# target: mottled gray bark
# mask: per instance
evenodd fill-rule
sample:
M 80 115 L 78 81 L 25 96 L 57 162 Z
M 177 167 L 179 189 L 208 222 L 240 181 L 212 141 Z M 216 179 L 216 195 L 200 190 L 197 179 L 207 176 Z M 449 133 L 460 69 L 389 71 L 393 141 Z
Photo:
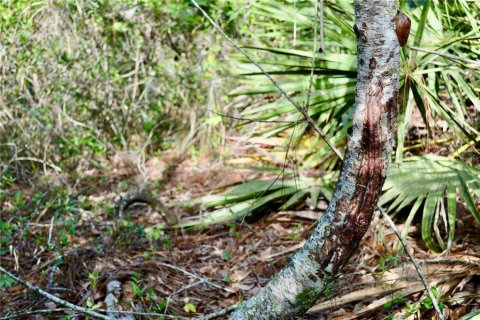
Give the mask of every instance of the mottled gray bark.
M 391 150 L 391 129 L 394 123 L 398 101 L 399 61 L 399 45 L 395 30 L 395 18 L 398 7 L 398 0 L 355 0 L 356 21 L 354 28 L 358 42 L 358 63 L 357 86 L 353 124 L 353 132 L 348 144 L 340 177 L 332 200 L 314 232 L 301 250 L 293 256 L 288 264 L 258 293 L 233 313 L 230 319 L 292 319 L 302 315 L 314 304 L 319 297 L 328 293 L 335 279 L 354 251 L 368 228 L 385 179 Z

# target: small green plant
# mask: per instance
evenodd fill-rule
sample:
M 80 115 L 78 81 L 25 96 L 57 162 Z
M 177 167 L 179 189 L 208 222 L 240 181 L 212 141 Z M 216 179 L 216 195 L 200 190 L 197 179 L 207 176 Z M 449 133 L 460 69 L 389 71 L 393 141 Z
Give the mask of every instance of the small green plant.
M 143 294 L 143 290 L 142 289 L 137 282 L 133 281 L 130 282 L 132 289 L 134 293 L 137 297 L 141 298 Z
M 40 276 L 42 279 L 46 279 L 48 276 L 50 271 L 51 270 L 47 268 L 40 271 Z
M 97 282 L 100 275 L 100 271 L 94 271 L 96 272 L 88 273 L 88 278 L 90 282 L 90 287 L 94 289 L 97 287 Z
M 4 274 L 3 274 L 1 275 L 0 276 L 0 289 L 5 287 L 9 287 L 13 285 L 15 282 L 15 280 Z
M 417 303 L 413 304 L 406 302 L 405 304 L 406 308 L 406 312 L 405 316 L 407 317 L 418 312 L 420 309 L 420 304 Z
M 150 241 L 155 240 L 159 240 L 165 233 L 163 229 L 164 228 L 163 224 L 159 224 L 161 225 L 153 225 L 155 226 L 145 228 L 144 231 L 146 238 Z
M 238 225 L 235 223 L 228 223 L 227 226 L 229 227 L 229 231 L 226 233 L 230 236 L 237 237 L 235 238 L 239 238 L 241 237 L 241 233 L 242 232 L 238 231 Z
M 145 226 L 137 225 L 133 222 L 125 219 L 122 220 L 121 219 L 113 230 L 113 235 L 117 244 L 120 245 L 128 245 L 133 241 L 141 239 L 145 234 Z
M 328 283 L 323 291 L 324 296 L 329 299 L 330 298 L 331 298 L 333 291 L 333 283 Z
M 188 301 L 191 300 L 188 297 L 184 299 L 185 304 L 183 308 L 185 312 L 190 313 L 197 313 L 196 306 Z
M 74 217 L 69 217 L 71 218 L 66 219 L 64 223 L 64 229 L 68 234 L 75 235 L 76 233 L 76 229 L 78 222 L 78 218 Z
M 130 284 L 132 286 L 133 294 L 139 298 L 141 298 L 142 297 L 146 289 L 144 286 L 143 289 L 140 285 L 140 274 L 136 273 L 134 273 L 131 279 Z
M 164 229 L 165 225 L 162 223 L 143 229 L 143 232 L 148 240 L 152 242 L 153 241 L 160 241 L 163 245 L 170 246 L 172 243 L 172 241 L 168 234 L 165 233 Z
M 135 226 L 134 223 L 128 220 L 124 219 L 122 219 L 120 223 L 121 227 L 130 228 L 134 227 Z
M 0 219 L 0 236 L 1 234 L 0 241 L 0 256 L 4 255 L 4 254 L 8 253 L 8 246 L 11 242 L 13 238 L 14 227 L 11 219 L 7 221 Z
M 45 243 L 47 239 L 45 235 L 43 234 L 36 234 L 34 240 L 34 242 L 37 246 L 45 244 Z
M 231 258 L 231 254 L 226 250 L 223 250 L 223 259 L 227 261 L 230 261 L 232 257 Z
M 422 309 L 430 310 L 434 308 L 432 300 L 427 294 L 425 290 L 424 292 L 425 298 L 422 299 L 421 304 Z M 441 296 L 441 293 L 439 293 L 436 287 L 432 287 L 431 291 L 432 291 L 433 296 L 437 298 Z M 441 311 L 442 310 L 445 306 L 442 302 L 438 302 L 438 305 Z
M 26 206 L 26 204 L 22 193 L 18 191 L 14 193 L 13 205 L 16 210 L 23 210 Z
M 53 211 L 55 215 L 59 215 L 65 213 L 77 213 L 79 212 L 77 199 L 75 200 L 63 190 L 58 190 L 58 196 L 55 200 L 52 205 L 53 207 Z
M 154 300 L 156 296 L 155 291 L 153 288 L 151 288 L 146 291 L 146 299 L 149 300 Z
M 62 247 L 66 247 L 68 244 L 69 243 L 68 238 L 68 233 L 63 229 L 62 229 L 58 231 L 57 236 L 56 236 L 59 242 Z
M 87 298 L 86 304 L 87 308 L 92 309 L 98 309 L 99 307 L 99 305 L 94 303 L 94 301 L 89 298 L 88 300 Z
M 388 255 L 384 258 L 385 257 L 380 257 L 378 263 L 378 270 L 380 270 L 379 274 L 382 274 L 389 271 L 392 267 L 396 266 L 397 262 L 398 261 L 396 257 L 392 255 Z
M 153 306 L 153 311 L 158 312 L 164 312 L 166 308 L 167 304 L 167 299 L 165 298 L 163 298 L 160 303 L 156 303 L 154 307 Z
M 433 304 L 432 299 L 428 296 L 426 291 L 423 292 L 424 297 L 421 301 L 413 303 L 408 302 L 405 297 L 401 294 L 396 294 L 393 300 L 384 304 L 384 308 L 389 308 L 396 304 L 404 304 L 405 308 L 404 317 L 408 317 L 420 311 L 426 311 L 431 310 L 434 308 Z M 435 288 L 437 287 L 432 287 L 432 291 L 433 295 L 437 298 L 441 296 L 441 293 Z M 440 300 L 438 303 L 440 310 L 443 310 L 445 306 Z M 388 319 L 394 319 L 393 316 Z
M 395 318 L 393 314 L 392 313 L 388 313 L 387 318 L 386 316 L 386 320 L 401 320 L 404 318 Z
M 34 209 L 34 215 L 36 215 L 40 213 L 42 211 L 43 205 L 44 200 L 46 196 L 45 192 L 43 192 L 39 191 L 41 192 L 36 192 L 33 196 L 31 200 L 31 203 L 33 203 Z
M 404 295 L 400 293 L 396 293 L 392 301 L 386 302 L 384 305 L 385 308 L 389 308 L 396 304 L 404 304 L 406 300 Z
M 9 174 L 8 169 L 6 170 L 4 170 L 1 177 L 0 178 L 0 190 L 4 190 L 12 187 L 13 186 L 16 179 Z
M 296 242 L 297 242 L 301 241 L 302 237 L 302 231 L 303 227 L 302 223 L 300 223 L 298 224 L 292 228 L 292 232 L 288 233 L 288 238 Z

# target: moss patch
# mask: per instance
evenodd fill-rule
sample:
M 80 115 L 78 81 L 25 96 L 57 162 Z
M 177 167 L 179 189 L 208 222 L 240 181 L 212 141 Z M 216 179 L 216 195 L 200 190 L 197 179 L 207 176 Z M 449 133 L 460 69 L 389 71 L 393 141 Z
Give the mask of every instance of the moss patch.
M 317 295 L 316 291 L 312 288 L 306 288 L 306 289 L 297 295 L 295 296 L 295 300 L 298 305 L 303 309 L 307 309 L 311 307 L 316 301 L 317 299 Z

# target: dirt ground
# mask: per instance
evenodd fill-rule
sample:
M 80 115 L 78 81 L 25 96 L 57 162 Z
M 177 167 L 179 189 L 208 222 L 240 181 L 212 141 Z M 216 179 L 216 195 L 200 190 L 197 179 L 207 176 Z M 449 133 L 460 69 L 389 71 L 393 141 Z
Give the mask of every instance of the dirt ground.
M 212 226 L 205 229 L 171 230 L 160 231 L 156 239 L 146 239 L 143 229 L 161 222 L 160 215 L 147 206 L 136 205 L 129 209 L 125 221 L 116 218 L 111 209 L 120 194 L 126 195 L 133 190 L 138 172 L 126 170 L 117 164 L 115 175 L 105 179 L 85 178 L 78 188 L 92 205 L 86 209 L 64 213 L 64 217 L 76 217 L 77 221 L 69 226 L 76 230 L 65 234 L 64 245 L 49 246 L 51 234 L 65 228 L 67 218 L 54 220 L 52 210 L 48 209 L 35 215 L 35 219 L 28 219 L 12 234 L 12 244 L 1 258 L 1 266 L 13 272 L 29 282 L 76 305 L 105 309 L 106 285 L 114 279 L 122 283 L 121 309 L 183 317 L 198 317 L 223 309 L 225 313 L 217 318 L 226 318 L 229 307 L 256 293 L 276 273 L 286 264 L 290 256 L 300 248 L 311 232 L 323 210 L 310 208 L 306 202 L 288 211 L 278 212 L 273 208 L 266 208 L 242 222 Z M 305 318 L 312 319 L 433 319 L 435 315 L 414 268 L 405 253 L 396 261 L 398 241 L 392 232 L 377 215 L 359 248 L 326 298 L 319 301 Z M 455 241 L 449 253 L 435 254 L 428 252 L 422 241 L 418 222 L 409 228 L 408 241 L 431 285 L 437 289 L 445 313 L 452 319 L 457 319 L 471 310 L 480 309 L 480 231 L 470 214 L 464 212 L 459 215 Z M 176 215 L 183 218 L 196 214 L 195 210 L 170 205 L 175 202 L 225 190 L 229 186 L 261 176 L 257 171 L 234 169 L 206 161 L 194 162 L 190 159 L 179 159 L 174 165 L 168 164 L 163 184 L 154 190 L 153 194 L 170 206 Z M 0 287 L 1 305 L 0 317 L 32 310 L 54 310 L 62 307 L 18 284 Z M 21 319 L 60 319 L 71 313 L 71 319 L 83 319 L 81 315 L 64 311 L 22 316 Z M 13 209 L 12 199 L 7 197 L 0 206 L 4 222 L 19 213 Z M 154 161 L 147 165 L 147 174 L 155 176 L 154 168 L 166 169 L 164 163 Z M 26 202 L 32 201 L 35 188 L 23 185 Z M 157 317 L 136 315 L 136 319 L 152 319 Z M 403 228 L 401 215 L 396 221 L 398 228 Z

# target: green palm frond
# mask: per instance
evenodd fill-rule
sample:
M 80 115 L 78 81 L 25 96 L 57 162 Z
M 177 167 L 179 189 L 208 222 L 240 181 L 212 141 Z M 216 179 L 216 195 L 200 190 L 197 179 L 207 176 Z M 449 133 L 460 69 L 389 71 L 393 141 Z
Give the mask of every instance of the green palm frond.
M 398 116 L 398 127 L 396 161 L 402 162 L 408 140 L 408 130 L 413 109 L 417 106 L 431 135 L 437 123 L 445 121 L 451 129 L 445 134 L 447 143 L 457 139 L 463 145 L 470 145 L 480 138 L 478 130 L 478 119 L 468 111 L 464 102 L 468 99 L 473 103 L 475 110 L 480 113 L 479 85 L 480 75 L 480 53 L 479 25 L 472 13 L 477 11 L 479 4 L 471 2 L 452 2 L 448 1 L 433 5 L 427 0 L 424 6 L 406 7 L 406 12 L 412 19 L 412 35 L 409 44 L 429 52 L 412 49 L 408 46 L 402 50 L 401 105 Z M 307 100 L 312 58 L 312 35 L 315 16 L 313 1 L 298 1 L 294 12 L 292 2 L 285 3 L 271 0 L 252 2 L 255 27 L 260 30 L 270 30 L 266 33 L 255 33 L 264 46 L 247 47 L 268 71 L 273 74 L 286 90 L 302 104 Z M 325 31 L 327 52 L 315 54 L 314 76 L 311 95 L 310 114 L 329 137 L 335 137 L 344 127 L 348 127 L 354 101 L 356 74 L 356 43 L 353 31 L 353 6 L 347 1 L 325 1 Z M 275 87 L 241 56 L 234 56 L 237 74 L 242 75 L 243 87 L 231 95 L 247 94 L 251 95 L 272 93 L 276 92 Z M 302 120 L 297 110 L 283 98 L 269 104 L 245 109 L 243 113 L 264 120 L 287 119 L 293 121 Z M 261 134 L 269 136 L 289 132 L 288 139 L 291 133 L 291 123 L 265 127 Z M 297 46 L 292 48 L 292 36 L 296 24 Z M 345 145 L 345 140 L 339 139 L 340 146 Z M 299 130 L 304 133 L 306 125 Z
M 442 237 L 447 233 L 449 248 L 454 236 L 457 203 L 461 198 L 478 222 L 478 213 L 473 197 L 478 194 L 478 171 L 460 160 L 453 160 L 460 158 L 480 140 L 478 116 L 467 108 L 466 100 L 470 101 L 476 113 L 480 112 L 480 63 L 479 25 L 474 13 L 480 9 L 479 3 L 463 1 L 447 1 L 436 3 L 426 0 L 422 6 L 410 7 L 403 1 L 402 7 L 412 20 L 411 42 L 401 52 L 402 69 L 395 163 L 389 172 L 382 203 L 388 203 L 390 212 L 397 213 L 410 206 L 407 225 L 411 224 L 416 212 L 423 210 L 422 236 L 430 249 L 446 248 Z M 346 129 L 350 124 L 354 101 L 356 76 L 356 43 L 353 31 L 353 8 L 349 1 L 325 1 L 325 42 L 327 49 L 325 53 L 315 53 L 314 75 L 309 110 L 309 114 L 337 146 L 344 146 L 347 139 Z M 294 12 L 293 3 L 267 0 L 252 3 L 258 30 L 266 30 L 256 34 L 263 46 L 248 47 L 264 67 L 275 76 L 285 89 L 301 103 L 305 101 L 309 85 L 312 57 L 312 35 L 315 16 L 313 1 L 298 1 Z M 286 120 L 290 122 L 261 127 L 261 136 L 283 136 L 287 144 L 293 141 L 298 155 L 303 157 L 302 168 L 319 167 L 336 171 L 338 162 L 326 160 L 331 154 L 325 144 L 318 138 L 309 141 L 310 145 L 298 137 L 306 133 L 307 127 L 298 111 L 283 98 L 275 101 L 243 110 L 244 115 L 263 120 Z M 422 139 L 428 142 L 435 132 L 435 142 L 446 144 L 442 154 L 451 158 L 429 156 L 404 158 L 406 152 L 417 151 L 423 144 L 408 140 L 414 108 L 419 110 L 427 129 L 427 136 Z M 240 56 L 234 56 L 244 86 L 231 94 L 264 94 L 277 92 L 270 83 Z M 294 20 L 297 34 L 297 47 L 292 46 Z M 438 123 L 446 123 L 448 130 L 439 130 Z M 444 223 L 443 233 L 439 228 L 440 222 Z
M 406 237 L 406 232 L 419 208 L 423 203 L 422 230 L 422 236 L 429 249 L 436 251 L 446 249 L 443 240 L 443 235 L 447 235 L 449 248 L 453 240 L 455 229 L 455 221 L 457 209 L 457 200 L 461 198 L 466 204 L 476 221 L 480 224 L 480 215 L 473 199 L 480 196 L 480 170 L 470 166 L 459 160 L 431 155 L 406 158 L 401 164 L 392 164 L 389 170 L 388 178 L 384 186 L 384 193 L 380 200 L 381 205 L 388 205 L 388 211 L 395 214 L 411 206 L 409 214 L 402 232 L 402 236 Z M 443 233 L 438 229 L 443 226 Z
M 303 176 L 296 177 L 288 176 L 281 179 L 265 180 L 256 180 L 248 182 L 233 188 L 221 194 L 207 196 L 181 203 L 182 205 L 191 206 L 199 206 L 203 208 L 218 208 L 201 216 L 192 217 L 191 221 L 185 221 L 178 227 L 204 227 L 209 225 L 225 223 L 242 220 L 249 214 L 266 205 L 273 206 L 274 202 L 279 203 L 275 206 L 280 210 L 285 210 L 301 201 L 308 196 L 311 198 L 312 206 L 316 206 L 321 195 L 330 200 L 333 192 L 334 184 L 334 177 L 336 174 L 328 173 L 322 177 L 313 179 Z
M 480 79 L 480 53 L 479 24 L 471 14 L 480 10 L 478 2 L 448 1 L 442 2 L 437 5 L 429 5 L 432 1 L 426 1 L 424 6 L 407 11 L 412 20 L 413 49 L 404 48 L 401 56 L 403 69 L 402 86 L 400 90 L 401 102 L 398 119 L 398 130 L 396 156 L 396 162 L 402 162 L 411 114 L 414 107 L 418 108 L 430 133 L 441 120 L 445 121 L 452 132 L 445 134 L 453 136 L 450 140 L 458 140 L 465 144 L 474 141 L 479 137 L 478 128 L 479 122 L 467 107 L 465 101 L 469 100 L 473 103 L 475 111 L 480 113 L 480 100 L 478 96 L 478 83 Z
M 252 13 L 256 29 L 269 31 L 254 33 L 262 45 L 246 47 L 252 54 L 257 55 L 257 59 L 299 103 L 304 105 L 310 94 L 309 114 L 323 128 L 324 132 L 341 146 L 345 144 L 346 139 L 341 129 L 349 126 L 355 98 L 356 68 L 356 42 L 353 30 L 353 5 L 347 1 L 326 1 L 324 30 L 327 53 L 314 52 L 311 41 L 315 18 L 314 1 L 297 1 L 295 13 L 292 9 L 292 2 L 286 4 L 278 1 L 268 0 L 252 3 Z M 261 131 L 263 136 L 282 135 L 294 146 L 298 145 L 307 128 L 300 113 L 284 98 L 265 105 L 248 108 L 242 112 L 243 115 L 265 120 L 286 120 L 291 122 L 264 127 Z M 240 55 L 235 55 L 234 59 L 236 74 L 241 76 L 243 86 L 231 93 L 231 95 L 247 94 L 252 95 L 276 93 L 277 89 L 261 74 Z M 315 149 L 308 148 L 310 153 L 304 156 L 310 157 L 309 165 L 314 166 L 325 161 L 325 156 L 332 156 L 324 144 L 319 140 Z M 315 57 L 314 74 L 311 93 L 308 93 L 313 54 Z M 295 24 L 297 37 L 296 47 L 292 47 L 292 36 Z M 315 163 L 312 159 L 319 159 L 315 152 L 321 152 L 323 160 Z M 301 122 L 292 130 L 292 122 Z
M 455 159 L 431 155 L 406 158 L 401 164 L 392 164 L 389 170 L 387 180 L 384 186 L 384 193 L 380 200 L 380 205 L 387 206 L 389 212 L 394 214 L 408 210 L 408 216 L 401 233 L 404 238 L 407 231 L 419 209 L 423 207 L 422 224 L 422 236 L 428 248 L 434 251 L 450 248 L 454 238 L 458 201 L 464 202 L 477 222 L 480 223 L 480 217 L 475 200 L 480 197 L 480 170 Z M 183 224 L 182 227 L 204 226 L 216 223 L 225 223 L 242 219 L 248 214 L 267 204 L 274 202 L 282 203 L 278 210 L 284 210 L 309 196 L 312 202 L 312 206 L 316 206 L 320 194 L 330 201 L 334 186 L 336 173 L 328 173 L 319 179 L 312 179 L 301 175 L 295 179 L 291 176 L 281 180 L 260 180 L 248 182 L 219 195 L 207 196 L 183 203 L 190 206 L 199 205 L 205 208 L 221 207 L 220 208 Z M 443 241 L 446 236 L 448 245 Z
M 473 13 L 480 9 L 478 3 L 462 1 L 445 1 L 438 4 L 409 8 L 403 0 L 404 9 L 412 20 L 412 34 L 409 44 L 401 52 L 402 68 L 395 163 L 391 165 L 381 201 L 393 215 L 408 210 L 409 214 L 402 232 L 404 237 L 417 212 L 422 213 L 422 236 L 427 246 L 433 250 L 451 248 L 455 233 L 455 223 L 459 202 L 464 203 L 479 224 L 480 218 L 475 202 L 480 192 L 480 172 L 459 159 L 480 140 L 478 118 L 466 107 L 465 99 L 471 101 L 474 111 L 479 112 L 480 74 L 480 52 L 479 25 Z M 307 99 L 313 55 L 315 59 L 311 96 L 308 112 L 336 146 L 345 146 L 354 106 L 356 77 L 356 43 L 353 27 L 354 16 L 351 1 L 343 0 L 325 1 L 325 22 L 324 26 L 326 53 L 312 52 L 312 42 L 315 17 L 314 0 L 306 1 L 296 0 L 296 11 L 292 1 L 265 0 L 252 2 L 251 18 L 256 31 L 255 35 L 260 43 L 246 48 L 295 100 L 303 104 Z M 242 110 L 242 115 L 250 119 L 283 121 L 261 126 L 259 135 L 263 137 L 282 137 L 290 148 L 294 145 L 298 157 L 302 159 L 299 171 L 313 167 L 326 169 L 324 179 L 314 180 L 301 176 L 294 179 L 291 173 L 286 172 L 281 182 L 263 181 L 252 181 L 222 194 L 194 200 L 189 204 L 217 210 L 186 224 L 192 226 L 199 222 L 208 224 L 241 219 L 247 214 L 274 201 L 282 211 L 309 196 L 314 204 L 321 193 L 329 200 L 340 163 L 321 139 L 307 135 L 307 126 L 296 108 L 282 98 L 262 105 L 255 105 Z M 276 93 L 276 88 L 240 55 L 233 55 L 234 71 L 243 85 L 230 95 L 262 95 Z M 419 111 L 428 130 L 427 142 L 435 131 L 437 143 L 449 143 L 443 151 L 444 157 L 429 155 L 404 158 L 405 153 L 418 150 L 417 142 L 409 141 L 409 131 L 415 107 Z M 439 133 L 436 127 L 439 122 L 447 123 L 448 131 Z M 291 44 L 295 24 L 296 48 Z

